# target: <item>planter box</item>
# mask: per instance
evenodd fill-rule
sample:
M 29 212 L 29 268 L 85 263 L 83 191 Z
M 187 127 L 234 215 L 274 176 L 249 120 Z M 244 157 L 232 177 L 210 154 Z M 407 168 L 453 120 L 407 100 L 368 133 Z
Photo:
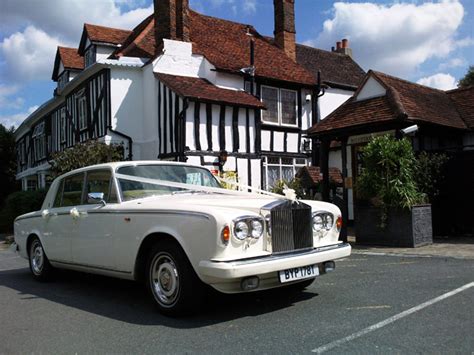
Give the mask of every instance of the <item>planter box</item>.
M 411 210 L 401 209 L 389 209 L 385 228 L 380 228 L 381 213 L 380 209 L 376 207 L 365 205 L 357 205 L 355 209 L 355 221 L 356 243 L 383 246 L 406 247 L 416 247 L 432 243 L 433 239 L 431 211 L 431 205 L 422 205 L 414 206 Z

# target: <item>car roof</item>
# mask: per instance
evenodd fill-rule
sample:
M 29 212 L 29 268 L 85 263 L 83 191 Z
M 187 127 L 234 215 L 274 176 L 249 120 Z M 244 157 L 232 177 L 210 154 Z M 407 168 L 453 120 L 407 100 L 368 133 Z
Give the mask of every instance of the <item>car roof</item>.
M 114 171 L 118 168 L 126 166 L 151 165 L 177 165 L 193 167 L 202 168 L 206 168 L 200 165 L 189 164 L 182 162 L 167 161 L 159 160 L 142 160 L 140 161 L 126 161 L 106 163 L 93 165 L 73 170 L 64 174 L 60 175 L 57 179 L 63 178 L 68 176 L 87 171 L 91 170 L 104 169 L 110 169 Z

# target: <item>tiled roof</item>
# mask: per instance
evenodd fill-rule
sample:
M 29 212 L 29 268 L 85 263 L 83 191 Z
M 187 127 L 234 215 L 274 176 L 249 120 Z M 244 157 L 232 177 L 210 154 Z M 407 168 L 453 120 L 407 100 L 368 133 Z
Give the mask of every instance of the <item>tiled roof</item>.
M 61 61 L 65 69 L 81 70 L 84 69 L 84 58 L 77 53 L 77 48 L 71 48 L 58 46 L 56 56 L 53 72 L 52 79 L 56 81 L 59 68 L 59 64 Z
M 131 33 L 131 31 L 127 30 L 101 26 L 89 24 L 84 24 L 84 28 L 80 43 L 78 50 L 80 54 L 84 54 L 86 40 L 87 36 L 92 42 L 106 43 L 116 45 L 123 43 L 127 39 Z
M 239 91 L 220 88 L 206 80 L 201 78 L 179 76 L 160 73 L 155 73 L 155 76 L 164 84 L 179 95 L 184 97 L 201 101 L 222 104 L 234 105 L 255 108 L 264 108 L 263 103 L 253 96 L 243 91 Z
M 463 120 L 470 129 L 474 128 L 474 86 L 466 88 L 462 88 L 456 89 L 446 92 L 447 94 L 454 103 Z
M 461 110 L 458 109 L 450 98 L 450 93 L 413 83 L 379 72 L 369 71 L 364 81 L 364 84 L 371 75 L 386 88 L 387 92 L 384 96 L 355 101 L 357 93 L 320 122 L 308 130 L 308 133 L 328 133 L 332 131 L 369 124 L 373 125 L 390 121 L 401 120 L 417 123 L 427 123 L 451 128 L 466 129 L 467 127 L 460 115 Z M 472 117 L 472 100 L 470 104 L 466 104 L 462 106 L 466 112 L 467 118 Z M 359 90 L 365 85 L 361 84 Z
M 296 46 L 296 52 L 297 62 L 303 66 L 313 74 L 316 79 L 319 69 L 321 72 L 321 78 L 322 82 L 330 86 L 347 86 L 356 88 L 361 83 L 364 78 L 365 74 L 364 70 L 349 56 L 344 54 L 322 50 L 304 45 L 298 44 Z
M 435 89 L 398 78 L 379 72 L 373 72 L 376 78 L 382 81 L 385 86 L 393 89 L 398 93 L 400 102 L 398 104 L 403 111 L 407 114 L 409 119 L 419 121 L 427 122 L 450 127 L 459 128 L 466 128 L 466 126 L 446 92 L 441 90 Z
M 314 166 L 304 166 L 297 172 L 296 177 L 307 181 L 308 179 L 312 186 L 318 185 L 323 179 L 321 174 L 320 167 Z M 338 168 L 334 167 L 329 167 L 329 180 L 331 184 L 342 185 L 343 181 L 341 172 Z
M 258 34 L 252 26 L 242 24 L 203 15 L 190 10 L 189 15 L 190 39 L 193 44 L 193 53 L 205 56 L 217 69 L 234 73 L 240 73 L 240 69 L 250 65 L 250 36 L 246 33 L 251 32 L 255 41 L 255 56 L 256 76 L 306 85 L 312 85 L 316 83 L 314 76 L 304 68 L 293 61 L 280 49 L 274 45 L 270 41 Z M 152 58 L 155 54 L 154 22 L 153 14 L 135 28 L 120 49 L 115 52 L 113 56 L 132 56 L 146 58 Z

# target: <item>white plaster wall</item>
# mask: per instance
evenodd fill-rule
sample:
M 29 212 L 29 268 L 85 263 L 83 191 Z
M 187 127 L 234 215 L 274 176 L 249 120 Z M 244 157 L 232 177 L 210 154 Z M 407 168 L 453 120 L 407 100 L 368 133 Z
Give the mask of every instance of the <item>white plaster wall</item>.
M 287 151 L 289 152 L 293 152 L 297 153 L 299 151 L 298 146 L 298 133 L 288 133 L 287 138 Z
M 189 156 L 186 162 L 186 163 L 194 165 L 201 165 L 200 157 L 193 156 Z M 212 170 L 212 167 L 205 166 L 208 168 L 211 170 Z
M 213 145 L 212 148 L 215 152 L 220 150 L 219 141 L 219 131 L 218 126 L 219 128 L 220 107 L 217 105 L 212 105 L 212 141 Z
M 271 132 L 266 130 L 261 130 L 261 149 L 265 151 L 269 151 L 270 149 L 270 140 Z
M 164 53 L 154 60 L 152 64 L 153 67 L 153 71 L 158 72 L 175 75 L 197 77 L 202 70 L 204 56 L 192 55 L 192 43 L 164 39 L 164 46 L 163 51 Z
M 251 186 L 254 187 L 261 189 L 261 160 L 259 159 L 252 159 L 251 162 L 251 176 L 252 182 Z
M 284 150 L 284 133 L 282 132 L 274 132 L 274 151 L 279 151 L 283 152 Z
M 60 63 L 58 70 L 58 78 L 64 70 L 64 66 L 61 60 Z
M 123 67 L 112 67 L 110 73 L 111 103 L 111 108 L 112 128 L 132 137 L 134 143 L 134 159 L 140 159 L 139 148 L 139 144 L 144 141 L 143 130 L 145 120 L 143 94 L 143 81 L 142 74 L 140 69 Z
M 194 102 L 189 102 L 189 104 L 188 108 L 186 112 L 186 121 L 185 125 L 186 135 L 186 142 L 185 146 L 186 146 L 192 151 L 196 150 L 196 147 L 194 133 L 194 109 L 195 105 Z
M 246 142 L 248 138 L 246 135 L 246 110 L 244 109 L 239 109 L 238 123 L 239 141 L 239 147 L 238 151 L 241 152 L 246 152 Z
M 201 103 L 200 108 L 200 138 L 201 150 L 206 150 L 208 149 L 207 130 L 207 122 L 206 105 Z
M 250 148 L 250 152 L 254 153 L 255 151 L 255 135 L 256 131 L 255 124 L 255 112 L 254 110 L 250 110 L 249 113 L 250 122 L 249 123 L 249 130 Z
M 358 100 L 362 100 L 366 99 L 380 96 L 384 96 L 386 94 L 386 90 L 377 80 L 372 77 L 370 77 L 361 89 L 356 99 Z
M 96 61 L 98 61 L 101 59 L 106 59 L 111 55 L 115 48 L 115 47 L 110 46 L 96 45 Z
M 225 145 L 225 149 L 229 152 L 233 151 L 233 145 L 232 128 L 232 124 L 233 108 L 231 107 L 226 107 L 225 112 Z
M 243 77 L 226 73 L 219 72 L 215 72 L 215 81 L 213 82 L 216 86 L 228 89 L 240 90 L 244 90 L 244 82 Z
M 342 163 L 341 150 L 335 150 L 337 151 L 331 150 L 329 153 L 329 167 L 335 167 L 341 170 L 342 172 Z
M 159 153 L 158 128 L 158 80 L 156 80 L 153 74 L 153 67 L 150 65 L 144 67 L 142 71 L 143 97 L 143 115 L 144 119 L 142 124 L 143 128 L 143 140 L 142 144 L 143 148 L 143 153 L 141 159 L 156 159 Z
M 326 89 L 325 94 L 318 99 L 318 103 L 319 109 L 320 119 L 324 119 L 326 117 L 337 108 L 353 95 L 354 92 L 349 90 L 345 90 L 329 88 L 330 89 Z
M 305 89 L 301 90 L 302 116 L 302 130 L 306 130 L 312 126 L 311 124 L 312 120 L 311 115 L 312 117 L 312 101 L 306 101 L 306 97 L 307 95 L 311 95 L 311 91 L 309 90 L 303 90 Z

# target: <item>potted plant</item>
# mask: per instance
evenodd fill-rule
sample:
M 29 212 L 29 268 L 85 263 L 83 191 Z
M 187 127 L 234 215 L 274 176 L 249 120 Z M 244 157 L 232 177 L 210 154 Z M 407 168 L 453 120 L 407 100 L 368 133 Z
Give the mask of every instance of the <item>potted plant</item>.
M 432 243 L 432 233 L 431 206 L 426 203 L 426 195 L 420 191 L 415 179 L 415 171 L 418 164 L 410 143 L 407 139 L 397 139 L 388 135 L 384 136 L 376 137 L 364 148 L 362 159 L 363 170 L 358 178 L 356 186 L 358 195 L 361 199 L 357 204 L 355 211 L 356 231 L 356 242 L 363 244 L 372 244 L 388 246 L 411 247 Z

